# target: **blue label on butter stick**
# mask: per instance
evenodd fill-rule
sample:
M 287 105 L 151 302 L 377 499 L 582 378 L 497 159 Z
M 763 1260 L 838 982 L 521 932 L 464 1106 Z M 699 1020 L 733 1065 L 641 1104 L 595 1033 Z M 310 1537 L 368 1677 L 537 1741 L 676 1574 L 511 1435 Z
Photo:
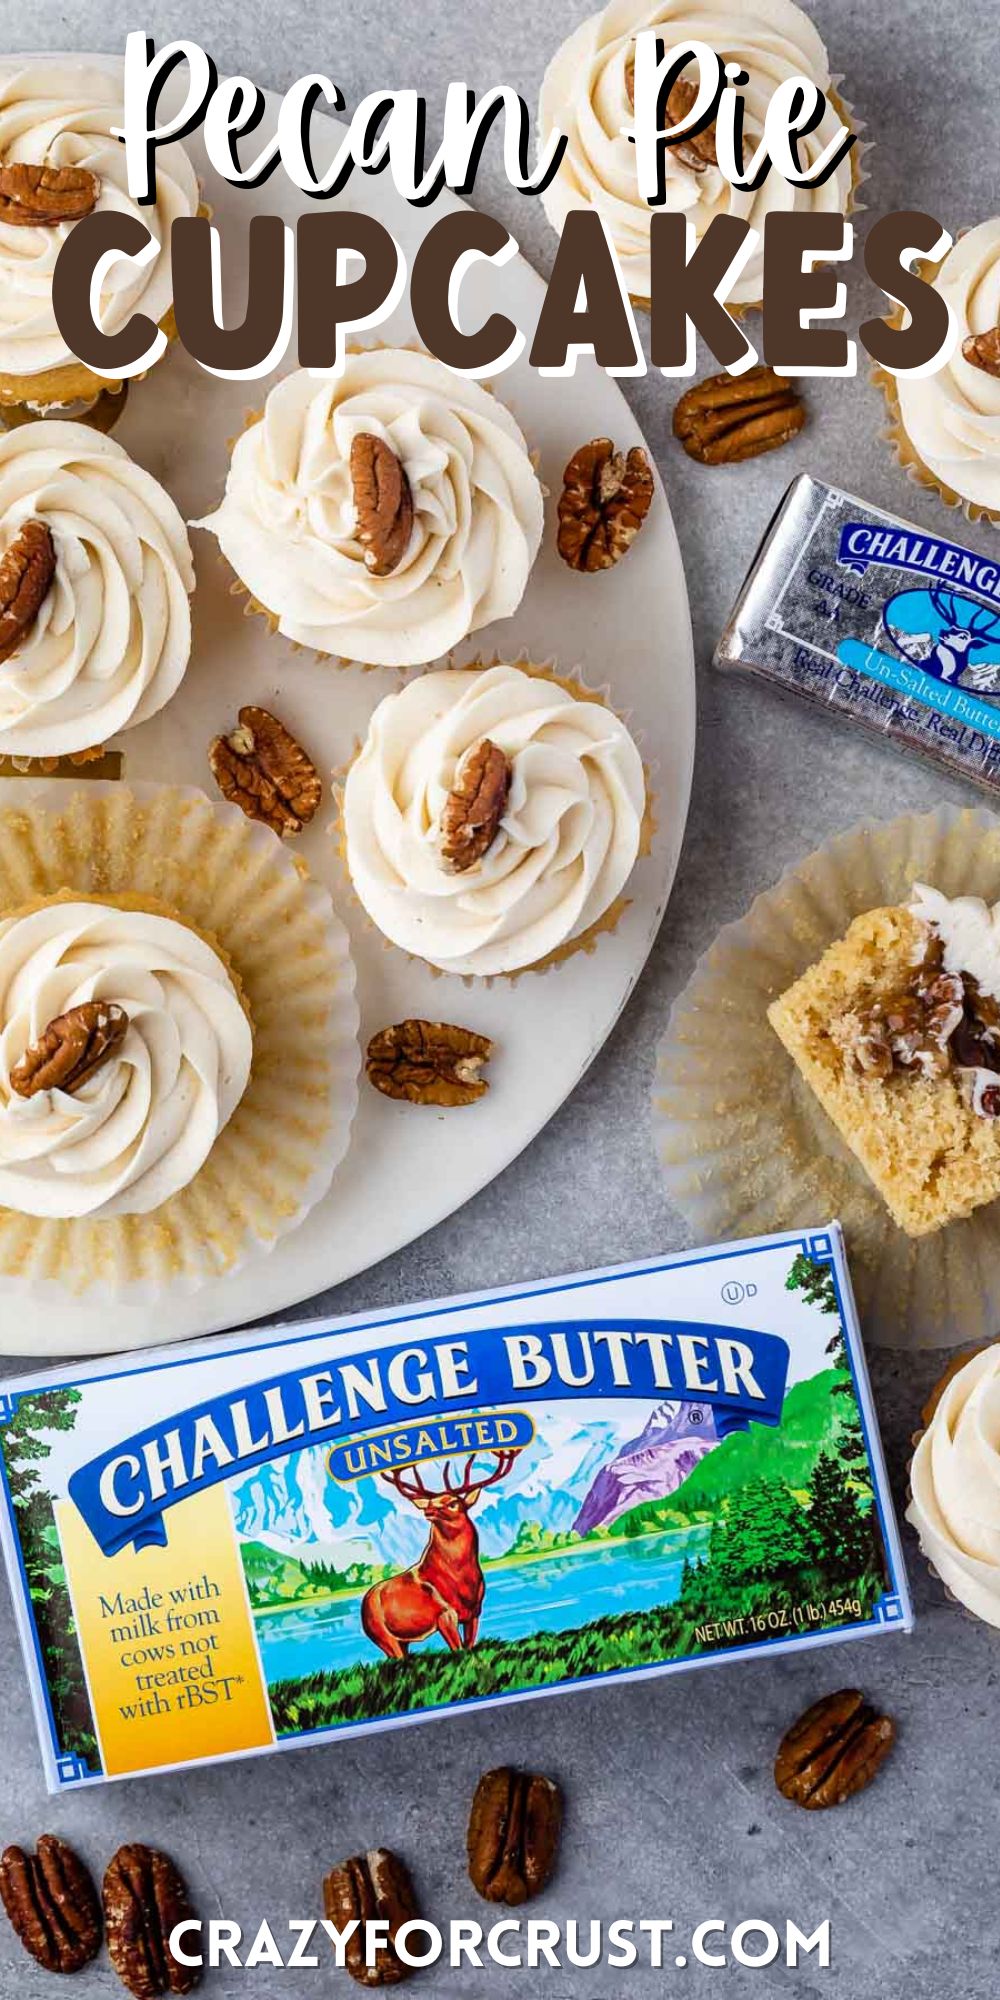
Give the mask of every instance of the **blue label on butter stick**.
M 680 1320 L 604 1318 L 539 1324 L 371 1351 L 327 1367 L 290 1372 L 198 1404 L 123 1439 L 80 1467 L 69 1480 L 69 1495 L 104 1553 L 167 1544 L 167 1512 L 176 1504 L 252 1468 L 297 1451 L 399 1425 L 413 1448 L 412 1458 L 392 1456 L 397 1467 L 426 1455 L 414 1414 L 436 1415 L 449 1408 L 519 1402 L 688 1397 L 713 1408 L 720 1438 L 750 1421 L 776 1426 L 781 1417 L 788 1366 L 788 1344 L 777 1336 L 746 1328 Z M 460 1439 L 451 1449 L 470 1449 Z
M 895 659 L 880 649 L 868 646 L 856 639 L 846 639 L 839 644 L 837 657 L 843 664 L 878 681 L 883 685 L 995 741 L 1000 741 L 1000 709 L 958 687 L 934 679 L 919 667 Z

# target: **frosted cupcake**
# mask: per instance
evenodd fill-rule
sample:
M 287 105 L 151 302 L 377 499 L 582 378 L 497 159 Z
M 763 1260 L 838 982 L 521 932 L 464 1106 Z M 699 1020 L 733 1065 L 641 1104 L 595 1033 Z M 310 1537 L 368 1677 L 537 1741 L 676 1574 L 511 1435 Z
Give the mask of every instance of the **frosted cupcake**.
M 272 389 L 259 422 L 252 423 L 235 445 L 223 501 L 200 525 L 210 530 L 253 602 L 284 636 L 318 652 L 375 665 L 408 666 L 439 658 L 472 632 L 516 611 L 542 536 L 542 491 L 517 422 L 502 403 L 475 382 L 464 380 L 424 353 L 384 348 L 353 353 L 341 378 L 320 380 L 300 370 Z
M 879 376 L 893 414 L 892 440 L 902 462 L 922 484 L 934 486 L 948 505 L 961 504 L 972 520 L 984 514 L 1000 520 L 1000 219 L 988 220 L 962 235 L 943 259 L 932 279 L 934 289 L 947 299 L 958 335 L 948 363 L 929 376 Z
M 798 142 L 803 164 L 819 157 L 843 123 L 842 108 L 832 95 L 828 54 L 813 24 L 792 0 L 675 0 L 611 0 L 604 10 L 586 19 L 556 52 L 543 79 L 539 115 L 542 144 L 554 129 L 567 135 L 568 143 L 559 170 L 541 198 L 550 222 L 560 232 L 571 209 L 597 208 L 617 251 L 628 291 L 634 300 L 647 305 L 650 298 L 650 209 L 638 189 L 635 147 L 626 134 L 634 125 L 633 74 L 635 36 L 653 29 L 667 48 L 698 40 L 743 68 L 749 79 L 743 89 L 748 151 L 760 140 L 767 105 L 776 87 L 789 77 L 808 76 L 828 97 L 827 107 L 816 129 Z M 686 216 L 699 241 L 717 214 L 730 213 L 746 219 L 760 232 L 770 209 L 847 214 L 852 194 L 852 154 L 841 161 L 833 174 L 819 187 L 793 187 L 773 169 L 757 191 L 734 190 L 717 166 L 712 127 L 692 140 L 665 149 L 665 206 Z M 760 244 L 729 291 L 729 303 L 744 307 L 760 302 L 763 291 L 763 252 Z M 671 93 L 670 122 L 679 122 L 693 101 L 693 84 L 683 77 Z
M 41 58 L 0 64 L 0 416 L 9 420 L 50 410 L 76 416 L 90 410 L 104 421 L 112 420 L 121 401 L 120 392 L 110 407 L 100 399 L 121 391 L 122 382 L 94 374 L 72 355 L 57 326 L 52 305 L 52 277 L 59 252 L 75 222 L 94 210 L 125 212 L 142 221 L 156 239 L 156 254 L 143 265 L 119 258 L 105 274 L 100 297 L 100 321 L 107 334 L 117 333 L 137 310 L 172 332 L 172 284 L 169 243 L 172 221 L 198 213 L 199 193 L 195 172 L 182 145 L 174 142 L 156 150 L 155 202 L 141 207 L 128 193 L 125 150 L 111 129 L 123 125 L 123 66 Z
M 1000 1343 L 993 1343 L 951 1366 L 924 1412 L 924 1428 L 917 1441 L 910 1472 L 911 1496 L 906 1517 L 918 1534 L 921 1550 L 952 1597 L 974 1615 L 995 1627 L 1000 1627 Z
M 353 885 L 372 922 L 391 942 L 445 972 L 479 975 L 514 974 L 564 956 L 615 923 L 641 845 L 647 796 L 641 757 L 625 725 L 602 702 L 544 672 L 502 665 L 427 673 L 381 703 L 372 717 L 366 742 L 347 775 L 343 808 L 346 859 Z
M 15 811 L 0 812 L 0 1291 L 50 1280 L 79 1292 L 98 1285 L 124 1303 L 147 1299 L 178 1283 L 187 1290 L 223 1273 L 294 1226 L 324 1193 L 348 1141 L 359 1063 L 354 978 L 346 938 L 326 896 L 267 829 L 191 790 L 91 783 L 67 797 L 65 784 L 30 789 Z
M 0 710 L 0 756 L 52 759 L 85 753 L 158 712 L 176 691 L 187 668 L 191 645 L 190 595 L 196 579 L 185 525 L 169 495 L 117 443 L 82 424 L 50 420 L 31 423 L 0 436 Z

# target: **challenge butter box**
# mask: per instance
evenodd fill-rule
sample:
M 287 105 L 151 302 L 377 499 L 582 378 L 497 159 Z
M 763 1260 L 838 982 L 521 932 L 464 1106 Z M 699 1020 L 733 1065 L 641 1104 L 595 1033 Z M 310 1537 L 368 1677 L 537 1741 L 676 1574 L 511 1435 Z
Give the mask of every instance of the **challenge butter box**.
M 250 1333 L 18 1378 L 0 1388 L 2 1532 L 50 1789 L 319 1741 L 462 1707 L 909 1627 L 911 1612 L 839 1230 L 834 1225 L 526 1287 L 478 1294 L 380 1314 Z

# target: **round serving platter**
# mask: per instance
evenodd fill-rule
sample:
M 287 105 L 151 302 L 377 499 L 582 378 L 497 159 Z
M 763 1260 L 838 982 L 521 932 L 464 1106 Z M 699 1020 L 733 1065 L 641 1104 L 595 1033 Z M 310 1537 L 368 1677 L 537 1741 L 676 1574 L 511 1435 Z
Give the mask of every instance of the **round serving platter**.
M 677 864 L 688 808 L 695 734 L 694 674 L 686 586 L 667 498 L 660 485 L 643 532 L 618 568 L 590 578 L 570 572 L 555 552 L 555 509 L 564 465 L 581 442 L 605 434 L 624 448 L 642 437 L 616 382 L 585 357 L 570 380 L 540 377 L 523 355 L 494 385 L 523 426 L 548 491 L 544 542 L 518 614 L 473 636 L 457 657 L 553 659 L 609 696 L 636 731 L 653 787 L 656 825 L 650 854 L 641 860 L 629 886 L 630 904 L 614 932 L 546 973 L 485 983 L 440 976 L 382 943 L 353 898 L 332 833 L 333 795 L 294 847 L 327 887 L 349 930 L 357 972 L 362 1044 L 380 1027 L 415 1015 L 455 1021 L 495 1040 L 488 1095 L 473 1107 L 444 1111 L 390 1102 L 363 1081 L 349 1147 L 328 1194 L 299 1228 L 231 1274 L 154 1306 L 49 1294 L 42 1302 L 0 1286 L 0 1353 L 57 1355 L 123 1349 L 211 1332 L 280 1311 L 367 1268 L 446 1217 L 508 1165 L 555 1113 L 605 1041 L 635 984 L 663 916 Z M 192 660 L 184 684 L 165 711 L 119 740 L 127 780 L 195 784 L 216 796 L 205 756 L 210 741 L 247 701 L 272 708 L 307 746 L 325 777 L 349 762 L 376 703 L 408 678 L 391 670 L 342 668 L 296 649 L 243 610 L 211 536 L 192 530 L 197 577 Z M 134 385 L 115 437 L 167 487 L 188 520 L 209 512 L 223 489 L 231 441 L 277 377 L 241 384 L 212 378 L 176 344 L 149 380 Z M 254 212 L 278 213 L 289 223 L 314 207 L 279 170 L 255 193 L 232 188 L 212 172 L 197 135 L 187 141 L 222 237 L 224 310 L 230 324 L 245 314 L 246 235 Z M 520 256 L 499 269 L 482 262 L 471 268 L 462 288 L 461 317 L 470 328 L 500 308 L 531 336 L 542 300 L 544 283 Z M 409 207 L 388 179 L 355 175 L 341 201 L 385 222 L 409 264 L 430 223 L 460 202 L 445 192 L 430 210 Z M 416 340 L 406 295 L 375 337 L 392 345 Z M 339 121 L 316 118 L 316 164 L 344 137 Z M 271 91 L 255 145 L 274 128 L 280 99 Z M 23 780 L 0 780 L 0 806 L 17 802 Z M 295 366 L 293 343 L 278 373 Z

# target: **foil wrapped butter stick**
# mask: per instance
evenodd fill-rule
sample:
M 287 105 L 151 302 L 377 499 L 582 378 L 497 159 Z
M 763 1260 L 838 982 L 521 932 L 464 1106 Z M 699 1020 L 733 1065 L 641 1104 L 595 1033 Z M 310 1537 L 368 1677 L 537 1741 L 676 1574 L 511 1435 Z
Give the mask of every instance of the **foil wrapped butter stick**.
M 768 528 L 715 651 L 716 666 L 742 671 L 884 737 L 899 749 L 919 752 L 942 769 L 1000 795 L 1000 552 L 989 556 L 883 512 L 804 474 L 791 484 Z

